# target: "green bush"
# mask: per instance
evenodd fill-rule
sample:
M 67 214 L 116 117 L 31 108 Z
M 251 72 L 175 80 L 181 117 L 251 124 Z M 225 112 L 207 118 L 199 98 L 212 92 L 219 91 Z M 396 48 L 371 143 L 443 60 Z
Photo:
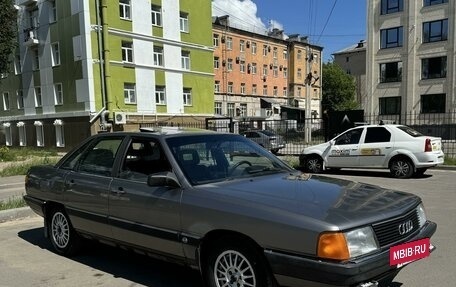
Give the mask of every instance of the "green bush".
M 17 175 L 25 175 L 29 169 L 33 166 L 40 165 L 54 165 L 61 158 L 55 157 L 45 157 L 43 158 L 37 158 L 30 161 L 28 161 L 21 163 L 12 163 L 0 171 L 0 177 L 12 176 Z
M 58 154 L 57 150 L 51 149 L 33 148 L 27 147 L 13 148 L 9 148 L 3 145 L 0 149 L 0 161 L 6 162 L 13 161 L 21 161 L 27 159 L 31 157 L 42 157 L 57 156 Z
M 12 161 L 14 160 L 14 156 L 13 155 L 10 151 L 10 149 L 6 146 L 1 146 L 0 149 L 0 162 L 8 161 Z
M 5 210 L 10 209 L 23 207 L 28 206 L 22 197 L 15 197 L 13 198 L 9 198 L 8 200 L 4 201 L 0 201 L 0 210 Z

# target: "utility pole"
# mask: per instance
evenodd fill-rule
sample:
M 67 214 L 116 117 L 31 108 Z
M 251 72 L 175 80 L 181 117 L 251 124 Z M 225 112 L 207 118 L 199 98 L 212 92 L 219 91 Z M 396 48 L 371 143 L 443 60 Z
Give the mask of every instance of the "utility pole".
M 311 127 L 312 123 L 311 114 L 311 89 L 312 81 L 313 77 L 311 69 L 311 62 L 313 61 L 313 57 L 312 52 L 309 45 L 307 45 L 306 54 L 306 76 L 304 81 L 306 87 L 305 116 L 305 142 L 310 145 L 311 139 L 311 134 L 312 130 Z

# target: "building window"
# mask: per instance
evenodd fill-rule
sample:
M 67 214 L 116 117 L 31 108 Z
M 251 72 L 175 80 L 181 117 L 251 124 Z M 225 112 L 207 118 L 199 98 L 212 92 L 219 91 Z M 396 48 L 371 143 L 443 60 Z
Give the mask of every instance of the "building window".
M 166 98 L 165 87 L 163 86 L 156 86 L 155 92 L 156 100 L 156 104 L 159 105 L 166 105 Z
M 56 66 L 60 65 L 60 54 L 59 43 L 54 43 L 51 45 L 52 59 L 52 66 Z
M 398 47 L 402 47 L 403 43 L 403 27 L 396 27 L 394 28 L 384 29 L 380 30 L 380 33 L 381 49 Z
M 298 87 L 297 90 L 297 96 L 299 97 L 303 96 L 302 95 L 301 87 Z
M 190 52 L 188 51 L 182 51 L 181 54 L 181 59 L 182 69 L 186 70 L 190 70 Z
M 422 79 L 427 79 L 444 78 L 446 77 L 447 67 L 447 57 L 445 56 L 443 57 L 438 57 L 422 59 Z
M 421 95 L 421 113 L 445 113 L 445 107 L 446 95 L 444 94 L 427 94 L 425 95 Z
M 286 60 L 288 59 L 288 51 L 285 49 L 283 49 L 283 59 Z
M 180 15 L 180 31 L 183 32 L 188 33 L 189 31 L 189 14 L 187 13 L 181 12 Z
M 257 44 L 256 42 L 252 42 L 251 45 L 251 52 L 252 54 L 256 54 L 257 52 Z
M 273 75 L 274 77 L 278 77 L 278 68 L 279 67 L 275 66 L 273 68 Z
M 402 79 L 402 62 L 394 62 L 390 63 L 386 63 L 380 64 L 380 83 L 396 82 L 400 82 Z
M 7 110 L 11 109 L 10 108 L 9 93 L 8 92 L 4 92 L 2 95 L 3 103 L 3 110 L 7 111 Z
M 218 34 L 214 34 L 213 37 L 213 45 L 214 47 L 218 47 L 219 45 L 219 36 Z
M 52 23 L 56 22 L 57 20 L 57 15 L 56 2 L 55 0 L 51 0 L 50 2 L 49 0 L 49 22 Z
M 227 51 L 228 50 L 232 50 L 232 46 L 233 42 L 232 37 L 227 37 L 226 44 Z
M 219 69 L 220 64 L 219 57 L 214 57 L 214 69 Z
M 278 52 L 277 47 L 274 47 L 273 50 L 273 58 L 276 59 L 278 58 Z
M 227 103 L 227 115 L 230 117 L 234 117 L 235 115 L 235 104 L 233 103 Z
M 252 95 L 257 95 L 257 86 L 258 85 L 254 84 L 252 86 Z
M 252 63 L 251 70 L 252 74 L 257 74 L 257 63 Z
M 129 41 L 122 41 L 121 46 L 122 44 L 121 50 L 122 48 L 122 61 L 125 62 L 129 63 L 133 63 L 133 43 Z
M 54 84 L 54 99 L 55 105 L 62 105 L 63 103 L 63 91 L 62 84 L 60 83 L 56 84 Z
M 241 73 L 245 73 L 246 66 L 245 65 L 245 61 L 241 60 L 243 61 L 240 61 L 240 66 L 239 64 L 240 70 Z
M 227 91 L 227 93 L 232 94 L 233 92 L 233 82 L 228 82 Z
M 134 104 L 136 103 L 135 88 L 135 84 L 133 83 L 124 83 L 124 102 L 127 104 Z
M 448 19 L 443 19 L 445 20 L 440 20 L 428 22 L 424 22 L 423 25 L 423 42 L 426 43 L 432 42 L 443 41 L 447 40 L 448 36 Z
M 287 88 L 285 87 L 283 87 L 283 97 L 287 97 Z
M 228 71 L 232 71 L 233 69 L 233 59 L 231 58 L 229 58 L 227 62 L 227 69 Z
M 302 79 L 302 72 L 301 68 L 298 68 L 297 71 L 297 77 L 298 79 Z
M 154 60 L 154 65 L 157 66 L 164 66 L 164 62 L 163 47 L 158 46 L 154 46 L 154 50 L 153 54 Z
M 53 124 L 55 128 L 56 136 L 56 146 L 59 147 L 65 147 L 65 141 L 64 134 L 63 121 L 59 119 L 56 119 Z
M 401 110 L 401 97 L 382 97 L 384 98 L 379 98 L 379 111 L 380 115 L 395 115 L 400 114 Z
M 278 95 L 278 88 L 279 87 L 275 86 L 273 88 L 273 96 L 277 97 Z
M 220 91 L 220 81 L 215 81 L 214 87 L 214 91 L 217 93 L 221 92 Z
M 244 40 L 240 40 L 240 52 L 245 52 L 245 41 Z
M 162 26 L 161 11 L 161 6 L 155 5 L 152 4 L 151 6 L 152 24 L 154 26 Z
M 42 101 L 41 88 L 39 87 L 35 87 L 34 91 L 35 107 L 42 107 Z
M 24 108 L 24 102 L 23 91 L 21 90 L 17 90 L 16 94 L 17 96 L 17 108 L 20 110 Z
M 19 122 L 15 125 L 18 127 L 19 141 L 19 146 L 26 146 L 27 143 L 26 138 L 26 134 L 25 123 L 21 121 L 22 122 Z
M 241 83 L 240 89 L 240 93 L 243 95 L 245 95 L 246 91 L 245 86 L 246 88 L 245 83 Z
M 119 3 L 119 10 L 120 18 L 123 19 L 127 20 L 131 20 L 131 11 L 130 0 L 120 0 Z
M 263 75 L 262 73 L 263 76 L 267 76 L 268 68 L 268 67 L 265 63 L 263 66 Z
M 36 71 L 37 69 L 38 71 L 40 67 L 39 54 L 38 48 L 34 48 L 33 50 L 32 48 L 32 55 L 33 57 L 32 62 L 32 69 Z
M 15 72 L 16 75 L 22 73 L 22 68 L 20 55 L 16 55 L 15 58 L 14 64 Z
M 381 3 L 381 13 L 382 15 L 394 13 L 403 11 L 403 0 L 382 0 Z
M 243 103 L 241 103 L 240 106 L 240 116 L 242 117 L 246 117 L 247 115 L 247 104 Z
M 186 106 L 192 106 L 192 89 L 190 88 L 184 88 L 183 91 L 183 105 Z
M 43 123 L 40 121 L 35 121 L 34 123 L 36 131 L 36 146 L 39 147 L 43 147 L 44 145 L 44 134 Z
M 299 50 L 297 52 L 297 58 L 299 61 L 302 57 L 302 52 L 303 51 Z
M 267 96 L 268 94 L 268 89 L 267 85 L 263 85 L 263 96 Z
M 12 132 L 11 125 L 8 121 L 7 123 L 3 123 L 3 125 L 5 136 L 5 145 L 8 146 L 12 146 Z
M 268 46 L 267 45 L 263 45 L 263 56 L 267 56 L 268 50 Z
M 286 78 L 287 78 L 288 74 L 288 72 L 287 68 L 283 68 L 283 77 Z
M 214 102 L 214 111 L 215 115 L 222 115 L 222 103 L 220 102 Z
M 436 5 L 446 3 L 448 3 L 448 0 L 424 0 L 424 1 L 423 5 L 426 6 Z

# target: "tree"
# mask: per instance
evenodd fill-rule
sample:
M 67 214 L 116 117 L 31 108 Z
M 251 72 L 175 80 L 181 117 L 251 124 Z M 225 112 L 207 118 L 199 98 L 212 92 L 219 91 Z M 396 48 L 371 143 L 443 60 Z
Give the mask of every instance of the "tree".
M 355 96 L 356 86 L 353 77 L 347 74 L 336 64 L 332 62 L 323 64 L 322 77 L 323 75 L 322 88 L 322 104 L 323 110 L 328 112 L 333 111 L 341 111 L 357 109 L 359 105 L 355 100 Z
M 6 73 L 10 72 L 10 64 L 12 59 L 12 55 L 16 46 L 17 26 L 17 11 L 14 7 L 14 0 L 0 0 L 0 65 L 0 73 Z

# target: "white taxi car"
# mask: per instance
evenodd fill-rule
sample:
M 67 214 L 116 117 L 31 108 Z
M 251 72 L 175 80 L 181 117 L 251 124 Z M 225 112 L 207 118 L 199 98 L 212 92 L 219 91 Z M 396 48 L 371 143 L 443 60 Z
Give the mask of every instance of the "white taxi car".
M 330 141 L 325 143 L 305 148 L 301 153 L 299 158 L 301 167 L 304 167 L 307 171 L 317 173 L 329 168 L 331 169 L 350 168 L 382 168 L 389 169 L 393 177 L 400 178 L 408 178 L 414 175 L 421 175 L 429 168 L 444 163 L 444 155 L 442 148 L 441 138 L 436 137 L 426 136 L 411 128 L 403 125 L 380 124 L 378 125 L 365 125 L 352 128 L 339 135 Z

